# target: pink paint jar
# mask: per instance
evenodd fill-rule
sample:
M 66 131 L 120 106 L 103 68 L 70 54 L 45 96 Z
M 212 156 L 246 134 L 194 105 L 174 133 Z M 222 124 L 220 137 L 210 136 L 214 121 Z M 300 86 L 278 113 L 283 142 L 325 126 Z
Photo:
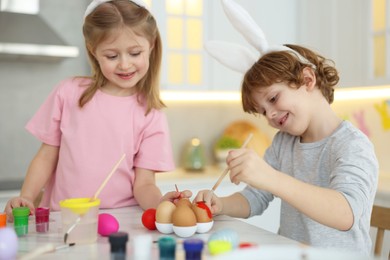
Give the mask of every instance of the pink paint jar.
M 40 207 L 35 210 L 35 217 L 36 227 L 36 231 L 40 233 L 44 233 L 48 231 L 49 229 L 49 221 L 50 209 L 45 207 Z

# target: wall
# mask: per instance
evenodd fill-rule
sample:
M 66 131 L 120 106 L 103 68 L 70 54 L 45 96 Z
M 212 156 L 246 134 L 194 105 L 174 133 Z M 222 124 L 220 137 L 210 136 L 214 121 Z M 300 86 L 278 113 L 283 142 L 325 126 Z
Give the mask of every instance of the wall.
M 24 126 L 28 120 L 38 108 L 54 86 L 61 80 L 72 75 L 85 75 L 89 73 L 86 58 L 81 28 L 82 28 L 82 19 L 88 0 L 70 0 L 66 1 L 52 0 L 40 0 L 40 15 L 68 44 L 79 47 L 80 53 L 79 58 L 66 59 L 59 62 L 44 62 L 17 60 L 0 60 L 0 118 L 2 122 L 0 125 L 0 180 L 9 179 L 18 179 L 23 178 L 28 165 L 33 156 L 39 147 L 39 143 L 35 140 L 24 130 Z

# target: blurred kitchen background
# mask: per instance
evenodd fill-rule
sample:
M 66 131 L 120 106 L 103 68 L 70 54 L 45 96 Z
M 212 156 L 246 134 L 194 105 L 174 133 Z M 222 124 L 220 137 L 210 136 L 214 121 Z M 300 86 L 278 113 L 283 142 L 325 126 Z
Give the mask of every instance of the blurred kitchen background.
M 250 46 L 228 21 L 218 0 L 148 0 L 147 2 L 158 21 L 164 45 L 164 57 L 161 87 L 169 122 L 175 159 L 179 171 L 183 170 L 179 178 L 209 175 L 216 170 L 217 160 L 214 153 L 214 145 L 228 127 L 232 127 L 236 137 L 247 133 L 235 127 L 238 121 L 245 121 L 251 127 L 255 127 L 262 139 L 255 144 L 261 154 L 276 131 L 267 126 L 265 120 L 242 112 L 239 90 L 242 75 L 223 66 L 211 58 L 203 49 L 203 43 L 209 40 L 221 40 Z M 390 162 L 388 158 L 390 146 L 390 65 L 389 22 L 390 12 L 386 0 L 279 0 L 275 1 L 261 0 L 235 0 L 246 9 L 263 30 L 271 44 L 298 43 L 318 51 L 335 62 L 341 78 L 333 107 L 340 116 L 358 126 L 373 142 L 380 162 L 381 178 L 380 187 L 389 197 L 390 183 Z M 19 189 L 28 166 L 41 143 L 25 131 L 24 126 L 57 83 L 65 78 L 77 75 L 88 75 L 90 71 L 82 36 L 83 14 L 90 0 L 0 0 L 0 120 L 0 189 Z M 201 144 L 200 171 L 186 171 L 190 142 L 194 138 L 198 138 L 194 146 Z

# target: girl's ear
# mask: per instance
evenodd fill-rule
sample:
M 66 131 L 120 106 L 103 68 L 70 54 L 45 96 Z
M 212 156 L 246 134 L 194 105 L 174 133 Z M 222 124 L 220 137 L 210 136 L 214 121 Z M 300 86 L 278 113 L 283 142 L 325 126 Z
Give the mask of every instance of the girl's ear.
M 313 90 L 316 85 L 316 77 L 313 69 L 309 67 L 305 67 L 303 70 L 304 85 L 307 89 L 308 90 Z

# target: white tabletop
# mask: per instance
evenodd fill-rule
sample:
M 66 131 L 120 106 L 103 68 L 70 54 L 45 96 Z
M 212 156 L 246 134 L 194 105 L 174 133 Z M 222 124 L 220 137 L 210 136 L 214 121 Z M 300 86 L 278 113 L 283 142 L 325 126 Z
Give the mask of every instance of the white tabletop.
M 264 254 L 278 255 L 282 258 L 269 258 L 269 255 L 267 259 L 301 259 L 301 255 L 304 250 L 314 256 L 304 259 L 323 259 L 317 257 L 323 255 L 324 251 L 306 251 L 314 248 L 305 247 L 294 241 L 230 217 L 223 216 L 219 216 L 214 219 L 214 226 L 207 234 L 196 234 L 192 237 L 200 238 L 207 243 L 208 237 L 216 231 L 227 228 L 234 230 L 238 233 L 239 242 L 250 242 L 259 246 L 251 249 L 253 250 L 263 250 L 253 253 L 257 256 L 259 252 Z M 153 241 L 157 241 L 159 237 L 167 235 L 162 234 L 156 230 L 152 231 L 146 229 L 141 222 L 142 210 L 137 206 L 131 207 L 108 210 L 100 210 L 100 213 L 109 213 L 116 217 L 120 225 L 119 230 L 129 233 L 129 241 L 127 245 L 127 259 L 135 259 L 133 255 L 133 239 L 140 235 L 151 234 Z M 52 243 L 59 245 L 63 245 L 63 237 L 61 227 L 61 219 L 60 212 L 52 212 L 50 216 L 50 229 L 48 233 L 39 233 L 35 232 L 35 226 L 34 222 L 30 220 L 29 225 L 29 230 L 28 235 L 18 238 L 19 244 L 18 257 L 20 257 L 37 248 L 37 247 Z M 110 259 L 110 246 L 107 237 L 99 236 L 96 243 L 75 245 L 75 246 L 59 250 L 39 256 L 37 259 Z M 237 249 L 226 255 L 211 256 L 208 252 L 207 245 L 203 252 L 203 259 L 225 259 L 236 259 L 241 252 Z M 184 259 L 184 252 L 181 247 L 181 242 L 186 238 L 181 238 L 171 234 L 177 241 L 177 260 Z M 157 243 L 153 243 L 150 252 L 150 259 L 159 259 L 159 252 Z M 344 253 L 339 256 L 333 252 L 332 259 L 350 259 Z M 353 255 L 351 259 L 370 259 L 368 258 L 357 258 Z M 290 258 L 292 252 L 295 257 Z M 249 251 L 241 253 L 251 253 Z M 286 255 L 281 255 L 284 251 Z M 249 259 L 254 259 L 249 255 Z M 328 253 L 333 251 L 326 250 Z

